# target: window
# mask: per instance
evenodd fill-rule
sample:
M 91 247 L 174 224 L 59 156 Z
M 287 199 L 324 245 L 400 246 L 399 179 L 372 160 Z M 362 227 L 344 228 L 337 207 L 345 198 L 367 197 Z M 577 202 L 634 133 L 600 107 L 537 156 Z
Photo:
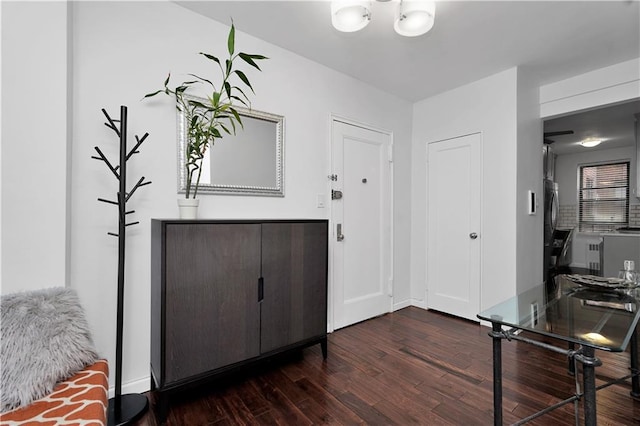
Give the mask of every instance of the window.
M 629 196 L 629 179 L 630 163 L 626 162 L 584 166 L 580 166 L 580 175 L 578 200 L 579 204 L 579 231 L 596 232 L 613 230 L 623 226 L 628 226 Z

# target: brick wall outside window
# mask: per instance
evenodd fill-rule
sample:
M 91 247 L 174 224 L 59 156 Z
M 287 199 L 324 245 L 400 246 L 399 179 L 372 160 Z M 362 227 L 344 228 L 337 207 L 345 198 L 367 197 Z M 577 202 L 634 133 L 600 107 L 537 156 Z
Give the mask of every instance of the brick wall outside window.
M 632 227 L 640 227 L 640 205 L 631 204 L 629 210 L 629 226 Z
M 578 225 L 577 220 L 577 214 L 576 205 L 561 205 L 559 208 L 559 216 L 557 224 L 557 228 L 562 229 L 570 229 L 575 227 Z
M 569 229 L 577 226 L 577 214 L 576 205 L 561 205 L 559 209 L 559 216 L 557 226 L 560 229 Z M 640 204 L 633 204 L 629 206 L 629 227 L 640 227 Z

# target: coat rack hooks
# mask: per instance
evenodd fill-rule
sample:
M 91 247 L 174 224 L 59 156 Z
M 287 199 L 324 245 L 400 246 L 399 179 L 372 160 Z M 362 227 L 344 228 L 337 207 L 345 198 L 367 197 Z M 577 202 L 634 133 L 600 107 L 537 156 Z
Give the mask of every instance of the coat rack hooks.
M 152 183 L 142 176 L 130 191 L 126 190 L 126 180 L 127 174 L 126 163 L 133 154 L 139 153 L 138 149 L 148 136 L 147 132 L 140 138 L 136 135 L 136 144 L 131 150 L 127 152 L 127 106 L 120 106 L 120 119 L 112 119 L 104 108 L 102 111 L 107 120 L 104 124 L 115 132 L 119 139 L 119 164 L 115 166 L 97 146 L 94 148 L 98 155 L 91 158 L 104 162 L 119 183 L 119 187 L 115 201 L 98 197 L 98 201 L 118 206 L 119 229 L 117 233 L 109 232 L 107 234 L 118 238 L 118 281 L 117 304 L 116 345 L 116 360 L 114 397 L 109 400 L 108 415 L 108 425 L 124 425 L 133 423 L 141 417 L 148 409 L 148 399 L 142 394 L 121 394 L 122 380 L 122 361 L 124 297 L 125 257 L 125 231 L 127 227 L 138 224 L 138 221 L 126 222 L 126 216 L 134 213 L 134 210 L 126 210 L 126 203 L 133 196 L 137 189 Z

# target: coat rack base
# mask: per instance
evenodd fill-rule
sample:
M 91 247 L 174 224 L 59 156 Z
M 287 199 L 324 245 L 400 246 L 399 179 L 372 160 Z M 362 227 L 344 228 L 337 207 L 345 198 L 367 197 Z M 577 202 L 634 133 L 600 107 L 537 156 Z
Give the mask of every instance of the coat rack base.
M 118 426 L 131 424 L 141 418 L 144 413 L 148 410 L 149 404 L 146 396 L 139 394 L 126 394 L 120 396 L 120 409 L 118 413 L 116 413 L 115 398 L 109 399 L 108 416 L 108 426 Z

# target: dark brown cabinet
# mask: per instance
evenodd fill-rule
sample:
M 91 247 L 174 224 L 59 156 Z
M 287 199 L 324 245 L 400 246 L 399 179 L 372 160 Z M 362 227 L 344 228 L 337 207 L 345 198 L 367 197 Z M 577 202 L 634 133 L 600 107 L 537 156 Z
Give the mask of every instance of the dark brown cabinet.
M 221 374 L 287 350 L 320 343 L 326 358 L 327 296 L 327 252 L 328 224 L 326 220 L 213 221 L 152 220 L 151 357 L 152 387 L 160 393 L 165 393 L 214 378 Z

